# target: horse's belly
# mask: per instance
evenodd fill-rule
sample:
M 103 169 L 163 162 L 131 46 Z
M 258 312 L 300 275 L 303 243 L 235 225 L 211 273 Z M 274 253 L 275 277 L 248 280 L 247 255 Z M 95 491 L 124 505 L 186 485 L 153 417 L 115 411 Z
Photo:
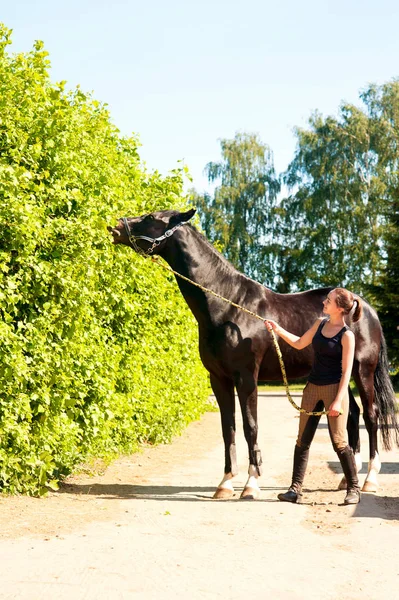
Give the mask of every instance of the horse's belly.
M 300 351 L 295 350 L 283 355 L 283 361 L 288 380 L 305 377 L 308 375 L 311 369 L 313 355 L 311 351 L 307 349 L 304 350 Z M 273 346 L 272 353 L 270 350 L 263 359 L 259 371 L 258 379 L 266 381 L 269 380 L 274 381 L 283 380 L 280 363 L 276 352 Z

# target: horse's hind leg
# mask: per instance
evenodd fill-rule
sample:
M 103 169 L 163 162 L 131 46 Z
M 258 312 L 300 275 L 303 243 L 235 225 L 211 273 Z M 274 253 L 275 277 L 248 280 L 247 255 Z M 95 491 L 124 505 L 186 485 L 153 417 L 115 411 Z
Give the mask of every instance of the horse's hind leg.
M 351 389 L 348 386 L 349 402 L 349 411 L 347 427 L 349 444 L 353 451 L 355 458 L 356 465 L 358 474 L 362 467 L 362 461 L 360 453 L 360 442 L 359 427 L 360 409 L 355 399 Z M 338 489 L 342 490 L 347 488 L 347 484 L 345 476 L 344 476 L 339 484 Z
M 241 375 L 236 378 L 236 387 L 240 402 L 243 420 L 244 434 L 248 445 L 249 453 L 249 463 L 248 478 L 241 496 L 242 499 L 256 499 L 260 496 L 260 491 L 258 483 L 258 478 L 261 474 L 261 466 L 262 462 L 261 453 L 257 443 L 258 426 L 257 413 L 257 377 L 253 374 L 248 372 L 242 376 Z
M 234 489 L 232 483 L 232 479 L 238 472 L 237 467 L 235 437 L 236 428 L 235 421 L 235 408 L 234 385 L 232 381 L 226 378 L 220 378 L 210 373 L 210 382 L 218 404 L 220 409 L 222 430 L 225 448 L 225 462 L 224 475 L 213 497 L 215 499 L 227 499 L 232 497 L 234 493 Z
M 363 406 L 363 415 L 364 421 L 369 437 L 369 457 L 368 472 L 363 486 L 362 491 L 367 492 L 376 492 L 379 486 L 377 477 L 381 467 L 381 464 L 378 452 L 378 442 L 377 438 L 378 428 L 378 409 L 374 402 L 374 369 L 369 365 L 359 365 L 359 371 L 354 376 L 359 391 Z

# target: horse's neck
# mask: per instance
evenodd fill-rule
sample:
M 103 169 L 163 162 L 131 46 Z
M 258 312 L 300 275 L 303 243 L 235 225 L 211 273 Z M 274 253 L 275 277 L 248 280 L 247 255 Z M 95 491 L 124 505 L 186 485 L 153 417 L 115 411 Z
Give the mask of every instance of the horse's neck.
M 172 269 L 200 285 L 214 291 L 223 296 L 231 299 L 232 287 L 239 284 L 241 279 L 246 280 L 245 276 L 240 273 L 209 244 L 203 236 L 192 227 L 184 227 L 175 234 L 168 245 L 166 250 L 162 253 L 163 258 L 168 262 Z M 176 276 L 177 282 L 184 297 L 198 322 L 205 325 L 211 323 L 214 318 L 211 308 L 212 302 L 212 296 Z M 235 283 L 231 283 L 234 278 Z

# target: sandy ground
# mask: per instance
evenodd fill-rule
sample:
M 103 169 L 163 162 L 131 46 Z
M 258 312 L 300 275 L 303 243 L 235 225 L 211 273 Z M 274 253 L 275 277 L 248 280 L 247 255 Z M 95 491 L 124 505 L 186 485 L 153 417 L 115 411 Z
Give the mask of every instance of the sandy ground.
M 396 598 L 399 572 L 399 452 L 383 453 L 379 494 L 364 494 L 358 507 L 343 507 L 344 492 L 335 490 L 340 479 L 337 460 L 329 441 L 325 416 L 320 424 L 311 452 L 303 505 L 284 504 L 276 500 L 277 492 L 286 489 L 290 482 L 293 449 L 298 421 L 297 414 L 284 397 L 260 397 L 259 407 L 260 429 L 259 440 L 264 460 L 261 498 L 256 501 L 239 501 L 239 494 L 246 480 L 247 452 L 240 422 L 237 442 L 240 472 L 237 477 L 235 499 L 215 502 L 211 498 L 223 472 L 223 447 L 218 413 L 207 413 L 200 422 L 192 423 L 183 435 L 170 445 L 144 449 L 142 453 L 122 458 L 111 465 L 103 475 L 71 477 L 61 490 L 41 499 L 18 497 L 0 498 L 0 598 L 33 600 L 45 598 L 84 600 L 120 599 L 219 599 L 356 600 Z M 363 455 L 367 453 L 366 432 L 362 427 Z

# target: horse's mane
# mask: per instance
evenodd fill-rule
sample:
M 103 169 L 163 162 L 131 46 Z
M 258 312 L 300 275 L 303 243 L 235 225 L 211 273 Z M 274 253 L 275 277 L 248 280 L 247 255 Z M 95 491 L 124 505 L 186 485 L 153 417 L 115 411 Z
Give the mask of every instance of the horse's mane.
M 214 279 L 217 284 L 219 290 L 222 290 L 224 295 L 229 298 L 237 295 L 238 288 L 241 289 L 243 294 L 250 288 L 254 286 L 264 289 L 266 287 L 245 275 L 235 267 L 216 249 L 200 231 L 190 224 L 187 224 L 188 229 L 192 232 L 196 240 L 200 242 L 206 255 L 206 268 L 207 272 L 212 273 Z

